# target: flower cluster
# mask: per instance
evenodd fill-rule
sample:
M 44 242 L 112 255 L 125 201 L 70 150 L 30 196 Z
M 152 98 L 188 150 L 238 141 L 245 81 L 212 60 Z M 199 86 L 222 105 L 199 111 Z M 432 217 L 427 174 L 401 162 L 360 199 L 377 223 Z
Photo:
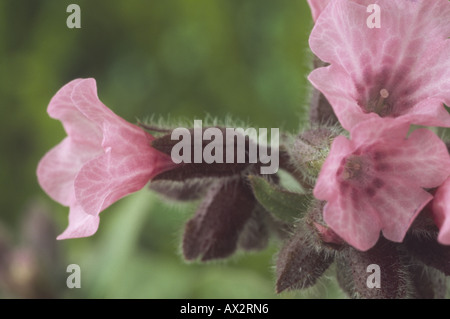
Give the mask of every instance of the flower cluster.
M 150 124 L 133 125 L 114 114 L 97 97 L 94 79 L 75 79 L 56 93 L 48 107 L 49 116 L 61 121 L 68 136 L 44 156 L 38 165 L 37 174 L 40 185 L 53 199 L 70 208 L 68 227 L 57 239 L 85 237 L 97 232 L 100 213 L 117 200 L 142 188 L 151 180 L 150 189 L 172 200 L 201 200 L 196 212 L 186 223 L 182 240 L 184 259 L 205 261 L 229 257 L 238 249 L 257 250 L 265 248 L 272 233 L 283 243 L 276 260 L 277 291 L 308 288 L 335 262 L 338 284 L 352 297 L 379 298 L 439 298 L 445 295 L 445 276 L 450 274 L 450 160 L 448 145 L 434 132 L 450 126 L 450 114 L 446 107 L 450 101 L 450 2 L 446 0 L 308 0 L 315 24 L 310 37 L 310 46 L 315 56 L 314 67 L 309 79 L 314 87 L 310 111 L 311 128 L 295 136 L 284 134 L 280 146 L 270 145 L 271 155 L 279 156 L 279 166 L 300 184 L 302 191 L 288 191 L 277 174 L 262 174 L 260 168 L 268 162 L 249 158 L 262 140 L 255 141 L 242 132 L 228 140 L 222 133 L 196 143 L 193 137 L 203 135 L 209 128 L 183 129 L 191 143 L 183 151 L 186 162 L 175 164 L 170 157 L 178 142 L 171 139 L 173 130 Z M 382 268 L 382 289 L 369 289 L 367 285 L 367 266 L 375 264 Z M 197 161 L 195 156 L 207 149 L 211 155 L 212 145 L 227 161 Z M 372 27 L 366 22 L 373 1 L 380 10 L 380 27 Z M 224 133 L 229 129 L 214 122 L 211 126 L 215 132 Z M 242 145 L 241 160 L 237 160 L 239 139 Z
M 327 201 L 323 214 L 325 223 L 342 238 L 357 249 L 365 251 L 375 246 L 381 230 L 386 239 L 396 242 L 402 242 L 408 230 L 422 209 L 433 199 L 433 211 L 441 232 L 439 239 L 441 243 L 450 244 L 449 231 L 449 188 L 444 181 L 450 176 L 450 157 L 445 144 L 430 129 L 416 129 L 408 136 L 410 125 L 416 125 L 450 127 L 450 115 L 443 103 L 450 104 L 450 40 L 450 3 L 445 0 L 392 1 L 384 0 L 376 1 L 381 9 L 381 28 L 369 28 L 366 24 L 367 8 L 372 1 L 352 1 L 332 0 L 328 1 L 310 1 L 317 20 L 310 37 L 310 46 L 315 55 L 330 65 L 314 70 L 309 77 L 310 81 L 327 98 L 342 126 L 350 132 L 350 140 L 342 136 L 337 137 L 323 166 L 314 189 L 315 198 Z M 440 186 L 434 198 L 431 190 Z

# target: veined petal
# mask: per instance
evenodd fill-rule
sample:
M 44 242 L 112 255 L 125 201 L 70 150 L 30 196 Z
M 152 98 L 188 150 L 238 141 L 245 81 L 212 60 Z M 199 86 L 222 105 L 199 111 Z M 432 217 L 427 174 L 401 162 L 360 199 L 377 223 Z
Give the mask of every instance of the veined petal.
M 75 180 L 75 192 L 77 201 L 80 203 L 86 213 L 93 215 L 98 215 L 103 210 L 119 199 L 142 188 L 149 182 L 152 177 L 161 172 L 170 168 L 174 165 L 169 157 L 151 148 L 149 143 L 140 143 L 139 139 L 127 143 L 123 143 L 119 140 L 114 148 L 108 148 L 105 154 L 91 161 L 82 167 Z M 148 133 L 141 132 L 143 138 Z
M 385 142 L 388 141 L 392 145 L 396 146 L 403 143 L 407 136 L 410 125 L 409 123 L 401 119 L 397 119 L 387 118 L 383 119 L 379 117 L 375 117 L 375 118 L 368 120 L 363 123 L 360 123 L 351 130 L 351 138 L 354 144 L 360 146 L 369 145 L 375 143 L 380 144 L 381 141 Z
M 450 50 L 450 39 L 445 40 L 437 41 L 431 43 L 425 48 L 422 56 L 414 59 L 413 64 L 408 61 L 410 70 L 408 78 L 399 88 L 399 96 L 403 99 L 402 103 L 415 105 L 418 110 L 423 110 L 418 103 L 427 103 L 422 107 L 434 109 L 430 112 L 436 112 L 443 109 L 442 102 L 450 106 L 450 58 L 449 54 Z M 446 24 L 450 24 L 450 13 L 449 11 Z M 445 121 L 449 121 L 450 116 L 448 112 Z M 434 17 L 430 18 L 434 22 Z M 450 37 L 450 32 L 446 35 Z M 450 8 L 450 1 L 448 5 Z
M 343 158 L 354 150 L 352 147 L 351 142 L 343 136 L 338 136 L 333 142 L 330 151 L 331 156 L 328 156 L 324 163 L 322 167 L 314 189 L 314 195 L 317 199 L 324 200 L 333 200 L 337 196 L 339 192 L 336 188 L 337 183 L 337 172 L 341 164 Z
M 88 214 L 86 214 L 80 205 L 76 203 L 71 205 L 69 215 L 69 224 L 65 231 L 56 238 L 59 240 L 74 238 L 79 238 L 92 236 L 97 230 L 99 225 L 99 217 Z
M 438 237 L 438 240 L 441 244 L 450 245 L 450 176 L 438 189 L 433 200 L 432 205 L 432 212 L 433 218 L 436 224 L 440 229 Z
M 364 39 L 364 28 L 368 29 L 366 25 L 367 14 L 364 6 L 357 4 L 352 1 L 347 1 L 331 0 L 329 4 L 322 13 L 322 18 L 317 20 L 309 39 L 309 44 L 312 50 L 322 61 L 339 65 L 350 74 L 357 71 L 356 67 L 361 55 L 365 56 L 366 62 L 372 62 L 375 57 L 369 56 L 370 43 L 380 37 Z M 374 30 L 378 34 L 384 30 L 378 29 Z M 372 33 L 372 36 L 376 35 Z
M 382 231 L 385 238 L 395 242 L 402 242 L 407 231 L 417 216 L 426 205 L 426 204 L 432 200 L 433 196 L 419 187 L 413 186 L 406 180 L 399 179 L 392 177 L 384 180 L 384 185 L 376 191 L 375 195 L 371 199 L 371 204 L 376 210 L 382 225 Z
M 351 78 L 347 76 L 346 72 L 336 65 L 329 65 L 331 66 L 316 69 L 312 71 L 308 78 L 312 85 L 317 89 L 323 93 L 332 106 L 335 113 L 340 123 L 345 129 L 350 130 L 354 125 L 367 119 L 379 117 L 376 113 L 365 113 L 358 104 L 355 98 L 358 96 L 357 88 Z
M 368 0 L 331 0 L 317 21 L 310 38 L 310 45 L 314 53 L 323 61 L 331 63 L 331 67 L 321 70 L 315 70 L 309 77 L 316 88 L 324 93 L 344 127 L 349 130 L 359 121 L 362 115 L 367 117 L 371 114 L 377 113 L 384 117 L 399 117 L 406 116 L 407 120 L 415 124 L 445 126 L 450 126 L 450 116 L 443 107 L 443 103 L 450 103 L 450 59 L 448 54 L 450 47 L 450 30 L 448 21 L 450 20 L 450 2 L 446 0 L 419 0 L 415 1 L 403 0 L 396 1 L 380 0 L 376 1 Z M 366 21 L 370 14 L 367 10 L 368 4 L 376 3 L 381 9 L 381 28 L 368 28 Z M 339 85 L 345 87 L 340 90 Z
M 450 3 L 446 0 L 419 0 L 415 1 L 403 0 L 396 1 L 388 0 L 356 0 L 352 1 L 344 0 L 330 0 L 330 3 L 323 12 L 324 17 L 316 22 L 310 38 L 310 46 L 314 53 L 323 61 L 340 65 L 351 75 L 361 78 L 367 65 L 391 68 L 403 62 L 420 62 L 419 56 L 426 58 L 431 51 L 430 44 L 440 43 L 447 40 L 450 35 L 449 19 L 450 15 Z M 370 14 L 366 11 L 370 4 L 377 4 L 380 8 L 381 28 L 369 28 L 366 22 Z
M 86 118 L 100 127 L 103 128 L 104 123 L 115 123 L 119 122 L 126 125 L 132 125 L 118 116 L 100 101 L 97 94 L 97 88 L 95 79 L 90 78 L 88 79 L 75 80 L 76 81 L 70 96 L 72 103 Z
M 307 0 L 308 3 L 310 7 L 314 22 L 315 21 L 316 21 L 322 12 L 325 8 L 330 2 L 330 0 Z
M 450 156 L 446 147 L 442 140 L 431 131 L 427 129 L 418 129 L 412 132 L 406 140 L 406 136 L 410 125 L 401 118 L 393 119 L 387 118 L 366 121 L 355 126 L 351 133 L 353 142 L 357 145 L 365 146 L 366 151 L 372 153 L 376 166 L 380 169 L 375 169 L 377 176 L 384 178 L 394 177 L 400 180 L 404 180 L 424 188 L 433 188 L 439 186 L 450 174 Z
M 73 103 L 82 114 L 91 121 L 97 124 L 101 128 L 103 140 L 102 141 L 102 146 L 105 150 L 110 147 L 114 148 L 120 143 L 122 152 L 126 153 L 128 145 L 131 151 L 136 149 L 135 144 L 140 145 L 149 144 L 154 138 L 149 134 L 145 133 L 142 128 L 128 122 L 114 113 L 98 99 L 96 83 L 94 79 L 85 79 L 78 82 L 74 87 L 71 95 L 71 99 Z
M 73 92 L 79 85 L 79 84 L 89 80 L 80 79 L 72 81 L 59 90 L 51 100 L 47 110 L 50 116 L 61 121 L 69 137 L 78 143 L 100 147 L 102 139 L 102 133 L 99 125 L 84 115 L 73 102 L 71 97 Z
M 88 143 L 77 143 L 67 136 L 62 142 L 45 154 L 38 164 L 37 173 L 38 180 L 40 185 L 51 198 L 65 206 L 69 206 L 73 196 L 74 188 L 74 180 L 79 171 L 84 164 L 102 153 L 100 149 Z
M 348 243 L 354 247 L 362 251 L 366 251 L 375 245 L 379 237 L 381 228 L 381 224 L 373 207 L 363 200 L 357 200 L 358 192 L 356 189 L 355 193 L 348 196 L 343 196 L 334 201 L 328 202 L 324 208 L 324 220 L 331 229 Z
M 445 245 L 450 245 L 450 218 L 446 218 L 443 223 L 440 229 L 438 237 L 438 242 Z
M 410 112 L 400 117 L 411 123 L 415 123 L 418 125 L 431 126 L 446 127 L 450 127 L 450 115 L 448 111 L 442 106 L 442 99 L 434 97 L 430 97 L 423 100 L 419 102 L 412 108 Z M 450 105 L 449 100 L 448 102 L 446 97 L 445 101 L 446 105 Z M 447 90 L 448 93 L 450 90 Z
M 412 133 L 404 144 L 388 153 L 390 162 L 397 168 L 388 174 L 399 179 L 407 180 L 424 188 L 433 188 L 441 185 L 450 174 L 450 156 L 444 142 L 440 139 L 431 131 L 427 129 L 417 129 Z

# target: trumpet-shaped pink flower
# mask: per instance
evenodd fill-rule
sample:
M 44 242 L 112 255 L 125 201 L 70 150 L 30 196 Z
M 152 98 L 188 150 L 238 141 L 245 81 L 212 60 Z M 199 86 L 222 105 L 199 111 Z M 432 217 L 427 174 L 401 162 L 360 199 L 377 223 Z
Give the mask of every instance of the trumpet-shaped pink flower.
M 308 3 L 310 7 L 314 22 L 315 21 L 316 21 L 320 15 L 321 13 L 329 3 L 331 1 L 329 0 L 307 0 Z
M 438 237 L 438 241 L 442 244 L 450 245 L 450 176 L 438 189 L 432 202 L 432 212 L 434 220 L 440 230 Z
M 414 219 L 421 210 L 433 197 L 422 188 L 438 187 L 450 175 L 450 157 L 444 143 L 433 133 L 426 129 L 416 129 L 406 140 L 409 124 L 397 119 L 372 119 L 355 126 L 351 132 L 351 141 L 341 135 L 334 140 L 329 154 L 320 172 L 314 191 L 314 197 L 328 202 L 324 208 L 324 220 L 330 228 L 351 245 L 364 252 L 376 244 L 381 230 L 386 238 L 392 241 L 401 242 Z
M 154 138 L 142 129 L 122 119 L 105 106 L 97 97 L 96 83 L 94 79 L 77 79 L 64 86 L 52 99 L 48 107 L 48 112 L 51 117 L 61 121 L 68 136 L 41 159 L 37 169 L 38 180 L 42 188 L 56 201 L 70 208 L 68 227 L 57 239 L 84 237 L 90 236 L 96 232 L 99 224 L 99 213 L 121 198 L 144 187 L 154 175 L 173 167 L 170 157 L 152 148 L 150 144 Z
M 313 85 L 324 94 L 332 106 L 343 127 L 349 130 L 356 124 L 364 120 L 376 117 L 401 117 L 410 123 L 434 126 L 450 127 L 450 116 L 442 104 L 450 105 L 450 2 L 446 0 L 352 0 L 329 0 L 329 5 L 324 9 L 316 23 L 309 40 L 312 51 L 322 60 L 331 64 L 313 71 L 308 78 Z M 369 28 L 367 21 L 371 13 L 366 11 L 371 3 L 376 3 L 380 8 L 380 28 Z

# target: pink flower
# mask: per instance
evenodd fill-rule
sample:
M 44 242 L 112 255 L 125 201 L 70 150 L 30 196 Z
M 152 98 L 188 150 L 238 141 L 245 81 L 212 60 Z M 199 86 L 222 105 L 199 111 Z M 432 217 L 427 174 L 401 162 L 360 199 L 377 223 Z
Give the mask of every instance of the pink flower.
M 330 0 L 330 4 L 324 9 L 316 23 L 309 40 L 312 51 L 323 61 L 331 65 L 314 70 L 309 77 L 311 83 L 327 97 L 343 127 L 349 130 L 358 123 L 367 119 L 382 117 L 401 117 L 413 124 L 450 127 L 450 116 L 442 104 L 450 105 L 450 2 L 446 0 L 357 0 Z M 367 21 L 371 13 L 367 11 L 368 4 L 377 3 L 380 8 L 380 28 L 368 28 Z
M 432 202 L 432 211 L 434 220 L 440 230 L 438 237 L 438 240 L 441 244 L 450 245 L 450 176 L 438 189 Z
M 314 22 L 315 21 L 316 21 L 322 12 L 330 1 L 331 0 L 307 0 L 308 3 L 310 7 Z
M 450 174 L 450 157 L 444 143 L 433 133 L 426 129 L 416 129 L 406 140 L 409 124 L 399 120 L 386 118 L 369 120 L 354 127 L 351 131 L 351 141 L 341 135 L 334 140 L 329 154 L 320 172 L 314 191 L 314 197 L 328 202 L 324 208 L 324 220 L 334 232 L 357 249 L 364 251 L 374 246 L 378 239 L 381 230 L 386 238 L 392 241 L 401 242 L 415 217 L 433 197 L 422 188 L 431 188 L 439 186 Z
M 69 226 L 57 239 L 64 239 L 91 236 L 96 232 L 99 224 L 99 213 L 121 198 L 144 187 L 152 177 L 174 166 L 169 157 L 152 148 L 150 144 L 154 138 L 140 128 L 129 123 L 112 112 L 97 97 L 96 83 L 94 79 L 77 79 L 64 86 L 52 99 L 48 107 L 48 112 L 51 117 L 61 121 L 68 136 L 41 159 L 37 169 L 38 182 L 51 198 L 65 206 L 70 206 Z

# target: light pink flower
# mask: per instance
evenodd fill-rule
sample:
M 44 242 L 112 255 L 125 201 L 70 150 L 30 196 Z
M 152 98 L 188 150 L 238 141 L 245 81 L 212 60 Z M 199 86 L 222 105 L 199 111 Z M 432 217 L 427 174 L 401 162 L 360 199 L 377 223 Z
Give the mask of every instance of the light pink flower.
M 432 202 L 432 212 L 434 220 L 440 230 L 438 237 L 438 240 L 441 244 L 450 245 L 450 176 L 437 190 L 434 198 Z
M 121 198 L 144 187 L 152 177 L 174 165 L 169 157 L 152 148 L 150 144 L 154 138 L 139 127 L 129 123 L 112 112 L 97 97 L 96 83 L 94 79 L 78 79 L 69 83 L 57 92 L 48 106 L 48 112 L 51 117 L 61 121 L 68 136 L 41 159 L 37 170 L 38 182 L 51 198 L 65 206 L 70 206 L 69 226 L 57 239 L 84 237 L 90 236 L 96 232 L 99 224 L 99 213 Z
M 450 116 L 442 104 L 450 105 L 450 2 L 446 0 L 352 0 L 330 0 L 329 4 L 321 14 L 314 27 L 309 40 L 312 51 L 323 61 L 331 64 L 327 67 L 315 69 L 308 78 L 315 87 L 323 93 L 331 104 L 342 126 L 349 130 L 356 124 L 364 120 L 379 117 L 401 117 L 413 124 L 450 127 Z M 367 20 L 371 13 L 367 11 L 368 4 L 377 3 L 381 9 L 380 18 L 381 28 L 368 28 Z
M 354 127 L 351 132 L 351 141 L 341 135 L 334 140 L 329 154 L 320 172 L 314 191 L 314 197 L 328 202 L 324 208 L 324 222 L 342 238 L 357 249 L 366 251 L 376 244 L 381 230 L 386 238 L 392 241 L 401 242 L 415 217 L 433 197 L 422 188 L 431 188 L 439 186 L 450 174 L 450 158 L 446 146 L 434 133 L 426 129 L 417 129 L 406 139 L 410 125 L 396 119 L 371 119 Z
M 310 7 L 314 22 L 315 21 L 316 21 L 322 12 L 330 1 L 331 0 L 307 0 L 308 3 Z

